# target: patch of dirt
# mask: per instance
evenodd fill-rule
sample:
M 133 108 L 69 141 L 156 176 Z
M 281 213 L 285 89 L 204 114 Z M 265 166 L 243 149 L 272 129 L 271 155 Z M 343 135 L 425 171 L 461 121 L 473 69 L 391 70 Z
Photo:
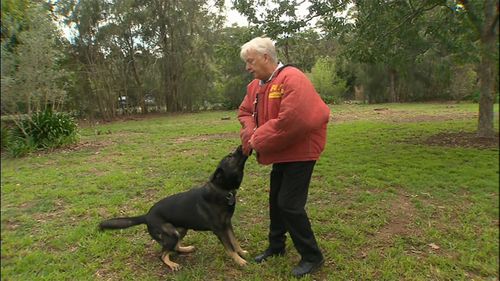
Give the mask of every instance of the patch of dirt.
M 392 242 L 393 237 L 398 236 L 407 236 L 413 234 L 414 231 L 410 229 L 409 225 L 412 223 L 413 219 L 416 209 L 410 201 L 409 197 L 404 195 L 398 194 L 396 198 L 389 203 L 390 205 L 388 209 L 390 214 L 390 221 L 377 232 L 373 239 L 383 244 L 387 244 Z
M 399 110 L 395 110 L 387 108 L 376 108 L 364 110 L 354 109 L 351 111 L 347 111 L 335 112 L 331 114 L 330 118 L 333 123 L 339 123 L 350 122 L 360 120 L 371 120 L 388 122 L 392 123 L 425 122 L 447 121 L 456 120 L 464 120 L 477 118 L 478 114 L 471 112 L 446 112 L 429 114 L 420 114 L 416 112 Z
M 99 119 L 78 119 L 78 126 L 83 128 L 90 127 L 101 124 L 107 124 L 116 122 L 137 121 L 145 120 L 163 117 L 170 116 L 177 116 L 185 113 L 150 113 L 146 114 L 139 114 L 121 115 L 109 120 Z
M 434 135 L 424 140 L 422 144 L 434 146 L 455 147 L 469 147 L 483 149 L 490 149 L 499 148 L 499 134 L 498 132 L 494 138 L 481 138 L 477 136 L 475 132 L 445 132 Z
M 399 236 L 402 237 L 420 236 L 419 230 L 412 228 L 412 226 L 417 211 L 410 199 L 409 195 L 402 194 L 398 193 L 395 198 L 386 203 L 387 205 L 387 211 L 389 214 L 389 221 L 383 226 L 371 237 L 367 247 L 363 248 L 359 254 L 360 258 L 365 258 L 372 249 L 382 249 L 390 248 L 393 243 L 395 238 Z
M 69 153 L 82 150 L 85 149 L 91 149 L 98 150 L 101 148 L 111 145 L 114 142 L 110 141 L 96 141 L 92 142 L 86 141 L 82 141 L 84 142 L 79 142 L 76 144 L 74 144 L 58 148 L 46 150 L 39 151 L 35 152 L 37 156 L 40 156 L 53 153 Z

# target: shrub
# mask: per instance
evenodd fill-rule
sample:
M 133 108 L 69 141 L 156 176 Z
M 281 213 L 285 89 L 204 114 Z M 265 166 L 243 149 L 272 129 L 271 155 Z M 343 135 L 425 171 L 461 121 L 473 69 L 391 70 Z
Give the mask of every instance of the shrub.
M 332 59 L 328 57 L 320 57 L 316 62 L 309 75 L 308 75 L 315 88 L 320 95 L 326 103 L 340 103 L 342 100 L 342 96 L 347 88 L 347 84 L 345 80 L 340 77 L 337 73 L 336 66 L 336 62 Z
M 17 157 L 21 156 L 36 150 L 40 150 L 55 148 L 74 143 L 78 141 L 79 136 L 76 122 L 70 115 L 60 112 L 54 112 L 49 110 L 33 114 L 30 118 L 21 119 L 11 131 L 7 149 L 8 149 L 12 156 Z
M 477 75 L 475 71 L 473 66 L 469 65 L 455 67 L 452 76 L 452 82 L 449 87 L 450 93 L 451 91 L 451 96 L 454 100 L 459 101 L 466 99 L 471 100 L 474 102 L 479 102 L 479 91 L 477 83 Z
M 7 147 L 9 142 L 9 130 L 2 122 L 1 127 L 1 147 L 2 149 Z

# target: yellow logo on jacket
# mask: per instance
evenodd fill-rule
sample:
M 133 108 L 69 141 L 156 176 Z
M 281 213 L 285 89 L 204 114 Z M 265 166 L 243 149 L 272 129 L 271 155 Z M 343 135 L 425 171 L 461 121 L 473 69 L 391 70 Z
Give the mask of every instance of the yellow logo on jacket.
M 270 94 L 269 92 L 268 98 L 271 99 L 278 99 L 282 98 L 284 91 L 282 86 L 284 85 L 282 84 L 273 84 L 275 85 L 271 85 Z

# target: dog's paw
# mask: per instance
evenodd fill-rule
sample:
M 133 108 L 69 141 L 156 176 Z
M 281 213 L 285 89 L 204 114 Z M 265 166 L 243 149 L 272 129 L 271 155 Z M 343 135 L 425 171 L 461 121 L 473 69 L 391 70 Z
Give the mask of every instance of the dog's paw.
M 181 269 L 181 265 L 178 264 L 173 262 L 169 262 L 171 263 L 166 265 L 170 268 L 171 271 L 175 272 L 180 270 Z
M 241 263 L 238 265 L 242 266 L 242 267 L 247 265 L 249 263 L 247 261 L 243 259 Z
M 171 253 L 164 253 L 161 257 L 161 259 L 166 266 L 172 271 L 174 272 L 180 270 L 181 266 L 178 264 L 170 260 L 169 255 Z
M 235 261 L 239 266 L 243 266 L 242 267 L 247 265 L 248 263 L 247 261 L 242 258 L 238 258 L 240 259 L 235 259 Z

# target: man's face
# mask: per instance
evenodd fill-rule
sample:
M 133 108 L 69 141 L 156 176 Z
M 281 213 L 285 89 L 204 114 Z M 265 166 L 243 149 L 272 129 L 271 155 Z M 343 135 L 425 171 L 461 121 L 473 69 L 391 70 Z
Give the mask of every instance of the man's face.
M 272 73 L 268 73 L 267 67 L 270 62 L 270 57 L 266 54 L 261 54 L 253 50 L 249 50 L 246 55 L 246 59 L 245 61 L 246 65 L 246 69 L 248 72 L 253 74 L 254 78 L 262 80 L 267 80 Z

